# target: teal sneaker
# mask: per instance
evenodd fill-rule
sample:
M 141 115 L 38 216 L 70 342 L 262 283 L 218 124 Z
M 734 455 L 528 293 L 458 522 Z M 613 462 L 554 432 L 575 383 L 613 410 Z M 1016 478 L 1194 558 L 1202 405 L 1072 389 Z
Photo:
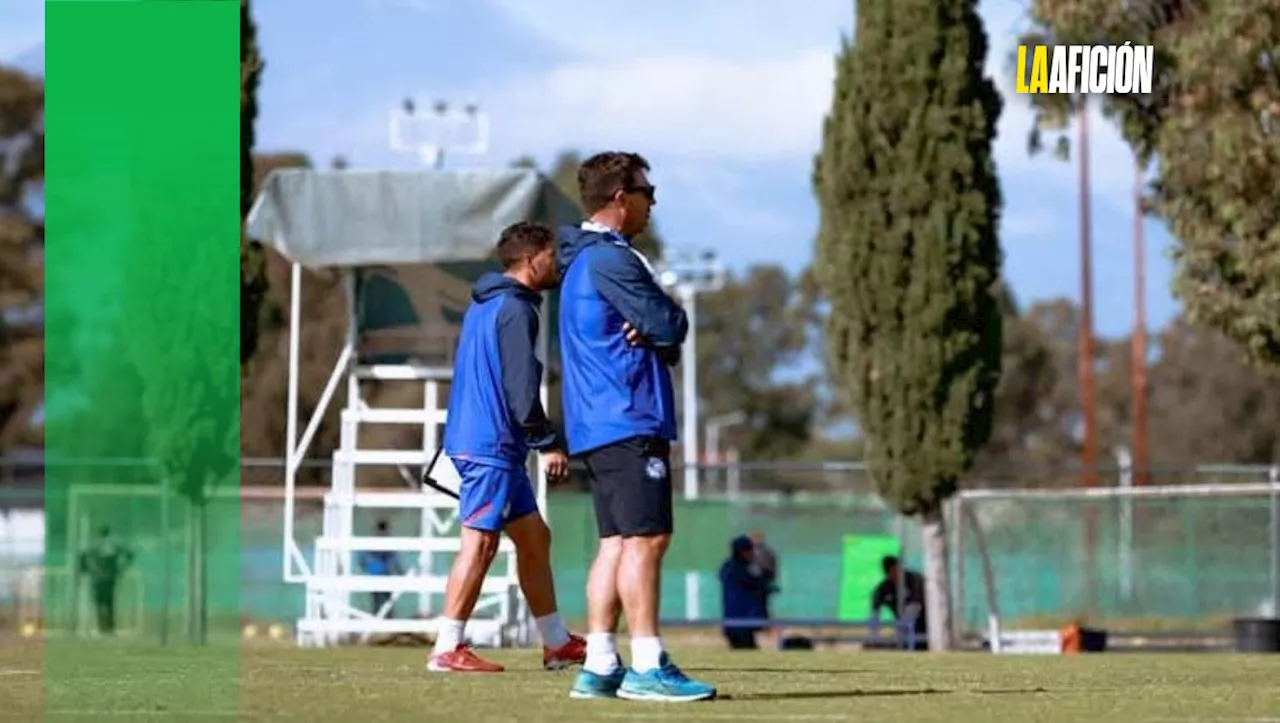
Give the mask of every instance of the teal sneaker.
M 569 694 L 570 698 L 579 699 L 615 699 L 619 689 L 627 672 L 620 659 L 617 665 L 611 673 L 603 675 L 584 669 L 579 672 Z
M 660 667 L 643 673 L 628 669 L 616 694 L 618 698 L 635 701 L 670 702 L 689 702 L 714 699 L 718 693 L 715 687 L 689 678 L 673 663 L 667 654 L 663 653 L 660 659 Z

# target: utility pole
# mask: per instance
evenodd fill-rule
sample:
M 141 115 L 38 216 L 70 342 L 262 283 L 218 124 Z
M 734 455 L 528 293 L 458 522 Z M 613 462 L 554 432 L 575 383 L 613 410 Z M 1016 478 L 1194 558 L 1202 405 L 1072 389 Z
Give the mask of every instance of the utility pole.
M 1081 94 L 1077 107 L 1079 182 L 1079 207 L 1081 271 L 1081 313 L 1079 335 L 1078 367 L 1083 421 L 1083 443 L 1082 448 L 1083 486 L 1097 487 L 1097 463 L 1092 306 L 1092 283 L 1088 125 L 1088 108 L 1087 95 Z M 1085 577 L 1085 594 L 1089 611 L 1093 610 L 1098 600 L 1096 580 L 1092 571 L 1096 569 L 1097 511 L 1093 504 L 1086 502 L 1083 509 L 1084 543 L 1084 569 L 1090 572 Z
M 1078 368 L 1083 420 L 1083 437 L 1082 462 L 1085 487 L 1097 486 L 1097 463 L 1093 333 L 1091 239 L 1088 126 L 1087 115 L 1088 111 L 1087 96 L 1081 95 L 1078 109 L 1079 210 L 1081 270 L 1081 312 L 1079 336 Z
M 1133 452 L 1134 484 L 1139 486 L 1149 484 L 1149 469 L 1147 423 L 1147 390 L 1148 384 L 1147 369 L 1145 295 L 1144 203 L 1143 164 L 1135 156 L 1133 253 L 1134 257 L 1134 326 L 1131 343 L 1131 371 L 1133 430 Z

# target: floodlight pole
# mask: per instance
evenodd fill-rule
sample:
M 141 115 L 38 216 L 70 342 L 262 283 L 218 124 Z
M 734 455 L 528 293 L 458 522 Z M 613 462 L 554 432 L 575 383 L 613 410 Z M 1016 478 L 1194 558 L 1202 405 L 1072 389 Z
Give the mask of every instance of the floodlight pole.
M 1126 497 L 1121 499 L 1119 514 L 1120 538 L 1119 553 L 1120 583 L 1122 600 L 1127 602 L 1132 598 L 1133 575 L 1133 506 L 1132 499 Z M 1132 487 L 1134 483 L 1134 460 L 1129 448 L 1118 445 L 1113 451 L 1119 468 L 1119 487 L 1124 488 Z
M 470 155 L 483 155 L 487 152 L 489 141 L 489 117 L 475 102 L 468 103 L 461 110 L 451 107 L 447 101 L 437 100 L 428 111 L 420 111 L 417 102 L 407 97 L 398 109 L 391 111 L 389 121 L 389 144 L 392 151 L 419 155 L 423 164 L 436 170 L 443 169 L 446 152 Z M 437 123 L 435 132 L 426 138 L 414 138 L 404 131 L 411 123 L 424 118 L 432 119 Z M 470 142 L 456 142 L 445 128 L 459 128 L 470 124 L 475 127 L 475 139 Z
M 687 314 L 688 331 L 682 352 L 684 428 L 683 432 L 684 448 L 682 457 L 684 461 L 684 490 L 686 499 L 694 499 L 698 497 L 700 482 L 698 451 L 699 447 L 696 340 L 696 302 L 697 290 L 691 283 L 683 283 L 678 288 L 678 292 Z
M 678 255 L 659 264 L 659 280 L 662 285 L 674 291 L 686 312 L 689 328 L 681 353 L 683 384 L 683 443 L 684 493 L 686 499 L 698 499 L 700 486 L 698 405 L 697 382 L 697 321 L 696 298 L 699 293 L 718 291 L 724 284 L 724 269 L 714 251 L 705 251 L 696 255 Z

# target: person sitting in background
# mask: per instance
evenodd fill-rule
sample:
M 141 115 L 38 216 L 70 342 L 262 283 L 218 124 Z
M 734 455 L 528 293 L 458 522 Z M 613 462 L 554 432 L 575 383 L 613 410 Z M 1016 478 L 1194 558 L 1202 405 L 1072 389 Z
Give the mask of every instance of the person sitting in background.
M 740 536 L 731 541 L 731 556 L 722 564 L 719 574 L 722 590 L 723 616 L 726 620 L 759 620 L 767 617 L 766 599 L 773 577 L 755 563 L 755 546 L 748 536 Z M 762 625 L 733 625 L 725 624 L 723 633 L 731 649 L 757 649 L 756 633 L 761 629 Z
M 379 551 L 363 551 L 360 555 L 360 565 L 366 574 L 384 576 L 404 574 L 397 552 L 388 550 Z M 389 608 L 383 617 L 389 618 L 393 617 L 393 611 L 390 607 L 391 593 L 386 591 L 376 591 L 371 593 L 371 614 L 378 615 L 385 605 Z M 378 521 L 375 528 L 376 535 L 380 537 L 389 536 L 389 522 L 384 519 Z
M 925 612 L 924 577 L 918 573 L 910 570 L 904 570 L 896 556 L 885 556 L 880 563 L 885 576 L 872 593 L 871 612 L 873 619 L 878 621 L 880 608 L 888 607 L 896 621 L 913 620 L 913 628 L 917 636 L 916 649 L 922 649 L 927 646 L 927 624 Z M 900 588 L 903 594 L 900 599 Z

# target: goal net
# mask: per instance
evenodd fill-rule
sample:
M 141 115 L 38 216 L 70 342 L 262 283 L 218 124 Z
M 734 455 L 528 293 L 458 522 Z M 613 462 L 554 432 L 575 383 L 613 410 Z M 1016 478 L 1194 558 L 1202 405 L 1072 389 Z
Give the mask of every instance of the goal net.
M 205 515 L 205 581 L 202 592 L 193 581 L 193 552 L 197 550 L 192 506 L 186 498 L 154 484 L 70 484 L 65 499 L 65 514 L 50 516 L 45 565 L 38 573 L 43 591 L 41 622 L 47 634 L 91 634 L 99 628 L 90 584 L 78 567 L 81 553 L 91 547 L 104 529 L 133 556 L 118 582 L 115 600 L 115 634 L 125 636 L 158 635 L 163 629 L 180 638 L 191 623 L 193 596 L 198 596 L 208 616 L 210 633 L 224 629 L 238 635 L 240 610 L 240 500 L 236 487 L 214 490 L 207 503 Z
M 1108 630 L 1138 631 L 1219 629 L 1233 617 L 1276 614 L 1280 599 L 1280 484 L 1272 483 L 1042 490 L 967 490 L 956 496 L 953 521 L 955 620 L 959 635 L 986 636 L 993 619 L 1004 629 L 1055 628 L 1073 622 L 1107 626 Z

